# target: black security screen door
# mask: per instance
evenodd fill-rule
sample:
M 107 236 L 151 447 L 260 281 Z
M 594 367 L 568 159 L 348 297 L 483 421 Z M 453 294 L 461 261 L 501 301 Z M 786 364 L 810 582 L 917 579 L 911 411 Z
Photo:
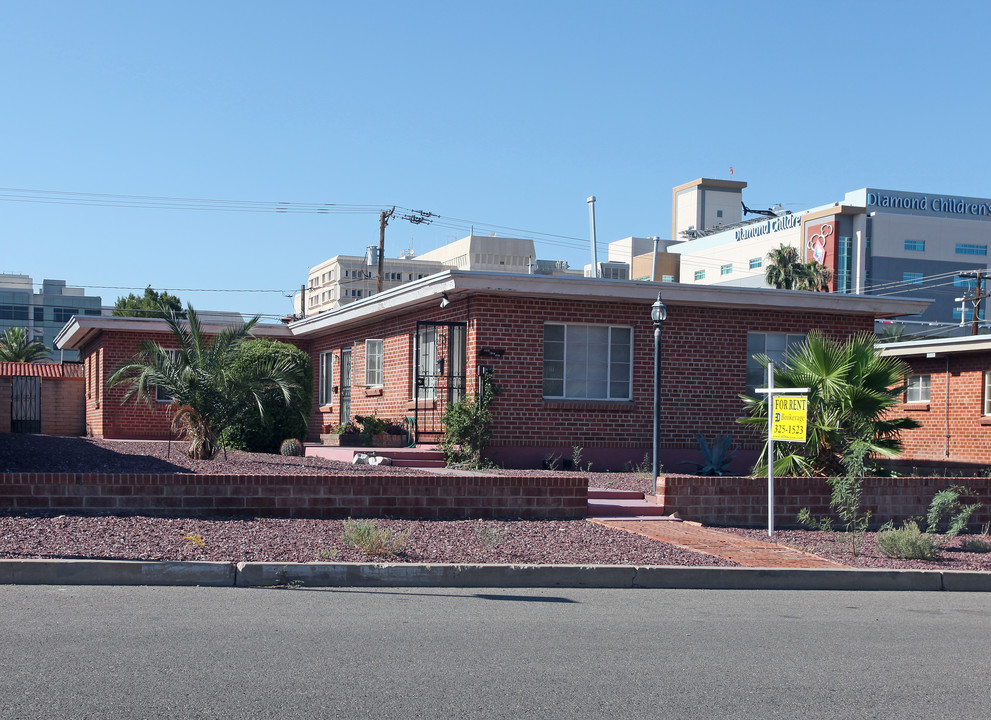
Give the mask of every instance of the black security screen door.
M 34 376 L 12 376 L 11 381 L 11 432 L 16 433 L 26 433 L 39 434 L 41 430 L 41 378 Z
M 443 323 L 418 321 L 414 347 L 414 417 L 417 442 L 438 443 L 443 437 L 443 415 L 449 405 L 457 402 L 464 396 L 466 385 L 466 345 L 467 323 Z
M 343 348 L 341 351 L 340 386 L 339 399 L 340 423 L 343 425 L 348 423 L 350 419 L 351 381 L 351 348 Z

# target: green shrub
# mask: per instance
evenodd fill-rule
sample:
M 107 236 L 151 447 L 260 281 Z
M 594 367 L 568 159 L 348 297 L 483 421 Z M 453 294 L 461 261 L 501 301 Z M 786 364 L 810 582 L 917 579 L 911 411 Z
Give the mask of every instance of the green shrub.
M 969 537 L 965 537 L 961 539 L 961 547 L 964 551 L 976 553 L 987 553 L 991 552 L 991 538 L 985 534 Z
M 945 533 L 946 537 L 951 538 L 957 535 L 965 529 L 973 513 L 980 509 L 982 504 L 978 503 L 965 505 L 961 502 L 961 496 L 975 494 L 964 486 L 955 485 L 935 494 L 930 504 L 927 515 L 927 533 L 937 533 L 942 529 Z
M 500 391 L 500 387 L 488 381 L 481 396 L 465 396 L 459 402 L 449 405 L 443 416 L 444 437 L 440 445 L 441 450 L 445 453 L 447 464 L 477 469 L 486 466 L 481 454 L 491 439 L 490 423 L 493 417 L 490 407 L 493 400 Z
M 369 520 L 356 520 L 349 518 L 344 523 L 342 539 L 345 544 L 365 554 L 378 556 L 395 555 L 401 554 L 404 550 L 410 531 L 397 533 L 388 528 L 380 528 L 376 522 Z
M 933 536 L 922 532 L 915 521 L 906 521 L 901 528 L 895 528 L 889 523 L 879 531 L 876 540 L 878 550 L 888 557 L 900 559 L 911 559 L 932 560 L 939 556 L 942 548 Z
M 280 388 L 272 387 L 262 392 L 264 415 L 260 421 L 257 405 L 252 400 L 245 398 L 221 435 L 221 443 L 226 447 L 254 452 L 279 453 L 283 439 L 306 437 L 313 392 L 313 373 L 309 355 L 302 350 L 290 344 L 264 339 L 253 339 L 245 342 L 241 351 L 229 370 L 232 375 L 240 374 L 245 367 L 261 364 L 292 366 L 302 369 L 305 380 L 299 391 L 292 394 L 288 406 Z

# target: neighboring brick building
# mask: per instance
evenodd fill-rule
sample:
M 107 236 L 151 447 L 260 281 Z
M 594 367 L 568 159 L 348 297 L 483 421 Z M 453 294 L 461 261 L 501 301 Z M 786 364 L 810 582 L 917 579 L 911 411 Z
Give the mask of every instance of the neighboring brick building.
M 85 372 L 85 434 L 89 436 L 115 438 L 166 439 L 170 437 L 171 415 L 167 398 L 150 404 L 142 402 L 122 404 L 125 388 L 107 388 L 106 382 L 116 367 L 135 356 L 144 341 L 151 340 L 167 348 L 176 348 L 173 336 L 163 319 L 77 316 L 70 320 L 56 339 L 57 345 L 79 350 Z M 254 336 L 292 342 L 290 329 L 281 325 L 264 325 L 254 328 Z M 204 331 L 210 336 L 218 332 L 226 325 L 203 322 Z
M 761 443 L 735 423 L 744 410 L 739 396 L 762 382 L 761 369 L 751 358 L 756 351 L 779 357 L 786 346 L 816 327 L 837 338 L 872 329 L 875 318 L 920 313 L 926 301 L 772 290 L 459 271 L 448 270 L 287 326 L 256 326 L 256 334 L 292 342 L 311 353 L 316 378 L 309 440 L 317 440 L 323 427 L 368 414 L 395 421 L 414 420 L 421 443 L 441 438 L 441 415 L 449 402 L 477 391 L 481 377 L 503 388 L 494 405 L 492 455 L 505 466 L 538 466 L 547 457 L 571 458 L 573 448 L 582 447 L 582 460 L 601 470 L 639 462 L 651 445 L 653 422 L 653 329 L 649 311 L 660 290 L 668 310 L 662 333 L 661 432 L 662 460 L 671 470 L 679 460 L 696 457 L 694 432 L 710 437 L 729 432 L 748 453 L 741 453 L 741 471 Z M 162 320 L 76 317 L 64 329 L 58 342 L 81 350 L 86 369 L 87 433 L 107 437 L 168 437 L 166 407 L 120 406 L 121 390 L 105 390 L 106 377 L 147 338 L 170 342 Z
M 904 402 L 895 408 L 895 412 L 915 419 L 922 427 L 902 433 L 904 451 L 900 462 L 932 465 L 991 464 L 991 335 L 980 335 L 883 344 L 879 346 L 883 355 L 898 357 L 912 367 Z

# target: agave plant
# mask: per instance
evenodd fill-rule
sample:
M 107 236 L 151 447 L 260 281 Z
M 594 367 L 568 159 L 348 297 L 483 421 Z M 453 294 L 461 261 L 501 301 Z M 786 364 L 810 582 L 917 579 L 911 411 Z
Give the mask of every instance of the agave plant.
M 733 438 L 729 435 L 716 436 L 710 445 L 704 436 L 699 433 L 695 433 L 702 462 L 684 461 L 680 464 L 693 464 L 697 467 L 695 474 L 706 476 L 721 476 L 730 474 L 729 465 L 736 452 L 732 447 Z

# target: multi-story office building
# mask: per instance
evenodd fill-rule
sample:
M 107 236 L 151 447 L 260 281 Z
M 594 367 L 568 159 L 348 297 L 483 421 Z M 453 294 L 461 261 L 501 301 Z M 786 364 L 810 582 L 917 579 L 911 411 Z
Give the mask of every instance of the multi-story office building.
M 34 282 L 30 276 L 18 274 L 0 274 L 0 333 L 11 327 L 23 328 L 27 330 L 29 338 L 41 341 L 49 350 L 53 360 L 63 359 L 69 361 L 78 359 L 78 352 L 73 350 L 61 351 L 54 349 L 54 338 L 73 315 L 101 315 L 102 298 L 98 296 L 86 296 L 83 288 L 67 287 L 65 280 L 44 279 L 40 290 L 34 292 Z
M 991 200 L 938 193 L 923 193 L 866 188 L 848 192 L 841 201 L 797 211 L 775 208 L 744 216 L 742 192 L 745 182 L 700 179 L 673 189 L 673 243 L 667 251 L 680 256 L 680 282 L 695 284 L 717 284 L 763 287 L 768 253 L 783 244 L 797 248 L 803 261 L 817 260 L 832 270 L 831 292 L 927 298 L 935 301 L 917 320 L 946 323 L 971 321 L 975 303 L 958 299 L 977 295 L 978 272 L 983 280 L 988 270 L 988 248 L 991 243 Z

